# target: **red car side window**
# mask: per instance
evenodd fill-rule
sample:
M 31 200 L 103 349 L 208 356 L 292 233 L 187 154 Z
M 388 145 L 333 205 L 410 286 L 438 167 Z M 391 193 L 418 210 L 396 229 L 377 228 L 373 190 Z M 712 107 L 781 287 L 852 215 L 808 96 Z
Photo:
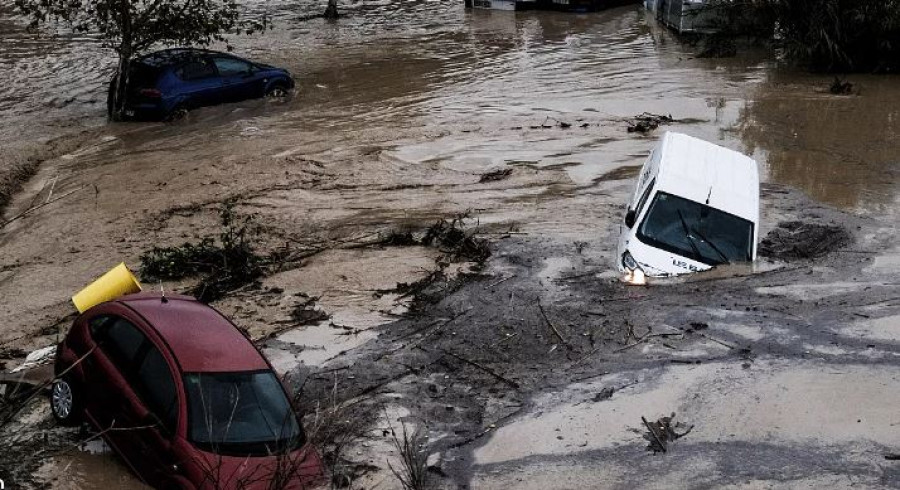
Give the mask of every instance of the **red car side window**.
M 133 368 L 135 362 L 146 339 L 145 335 L 138 330 L 133 324 L 120 317 L 111 317 L 98 332 L 99 336 L 94 338 L 123 373 L 127 375 Z
M 177 401 L 175 383 L 170 369 L 165 359 L 159 350 L 155 346 L 151 346 L 143 358 L 137 370 L 135 384 L 140 397 L 144 402 L 149 410 L 159 418 L 163 426 L 169 433 L 173 433 L 177 420 Z
M 100 316 L 90 319 L 88 322 L 90 333 L 95 342 L 100 343 L 100 336 L 102 336 L 104 327 L 113 318 L 103 315 L 105 316 Z
M 92 336 L 114 363 L 147 408 L 158 417 L 164 428 L 171 433 L 174 429 L 177 421 L 177 399 L 173 376 L 162 354 L 137 327 L 121 317 L 111 316 L 102 316 L 89 321 Z

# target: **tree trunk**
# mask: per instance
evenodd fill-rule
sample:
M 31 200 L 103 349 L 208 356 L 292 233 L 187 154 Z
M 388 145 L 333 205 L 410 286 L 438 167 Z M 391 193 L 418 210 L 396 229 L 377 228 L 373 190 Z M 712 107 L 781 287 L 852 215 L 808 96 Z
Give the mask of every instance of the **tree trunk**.
M 110 113 L 111 119 L 115 121 L 122 121 L 124 114 L 129 81 L 130 63 L 131 55 L 120 51 L 116 75 L 112 82 L 111 93 L 113 97 Z
M 328 4 L 324 13 L 324 17 L 327 19 L 337 19 L 339 16 L 337 5 L 337 0 L 328 0 Z
M 130 65 L 133 54 L 133 49 L 132 23 L 129 0 L 121 0 L 119 10 L 122 38 L 117 52 L 119 57 L 116 75 L 114 81 L 115 86 L 111 88 L 113 96 L 112 107 L 110 115 L 111 119 L 117 121 L 121 121 L 124 117 L 125 108 L 129 83 Z

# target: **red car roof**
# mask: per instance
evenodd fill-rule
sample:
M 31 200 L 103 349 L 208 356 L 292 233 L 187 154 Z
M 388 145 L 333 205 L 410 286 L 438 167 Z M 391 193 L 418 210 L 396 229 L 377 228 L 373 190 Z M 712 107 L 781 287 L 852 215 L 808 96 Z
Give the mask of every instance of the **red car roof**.
M 118 301 L 134 310 L 153 326 L 162 338 L 167 343 L 184 372 L 220 372 L 257 370 L 270 368 L 260 353 L 246 337 L 230 322 L 215 310 L 187 296 L 167 296 L 164 302 L 160 294 L 136 294 L 122 297 Z

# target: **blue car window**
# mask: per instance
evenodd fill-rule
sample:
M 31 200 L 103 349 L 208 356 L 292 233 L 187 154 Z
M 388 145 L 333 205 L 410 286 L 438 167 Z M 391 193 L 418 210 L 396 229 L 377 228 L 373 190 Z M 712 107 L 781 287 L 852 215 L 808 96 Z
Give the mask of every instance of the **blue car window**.
M 214 66 L 206 60 L 193 60 L 188 62 L 176 70 L 176 75 L 183 80 L 194 80 L 212 77 L 216 75 L 216 71 Z
M 213 60 L 221 76 L 225 77 L 248 73 L 251 72 L 251 65 L 248 63 L 234 58 L 226 57 L 215 57 Z

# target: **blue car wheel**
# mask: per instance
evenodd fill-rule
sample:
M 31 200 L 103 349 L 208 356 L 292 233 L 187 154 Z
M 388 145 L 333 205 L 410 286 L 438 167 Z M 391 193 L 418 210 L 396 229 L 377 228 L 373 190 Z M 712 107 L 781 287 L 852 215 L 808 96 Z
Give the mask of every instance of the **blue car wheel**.
M 281 82 L 276 82 L 269 87 L 266 92 L 266 97 L 277 98 L 284 98 L 288 96 L 289 92 L 286 84 Z

